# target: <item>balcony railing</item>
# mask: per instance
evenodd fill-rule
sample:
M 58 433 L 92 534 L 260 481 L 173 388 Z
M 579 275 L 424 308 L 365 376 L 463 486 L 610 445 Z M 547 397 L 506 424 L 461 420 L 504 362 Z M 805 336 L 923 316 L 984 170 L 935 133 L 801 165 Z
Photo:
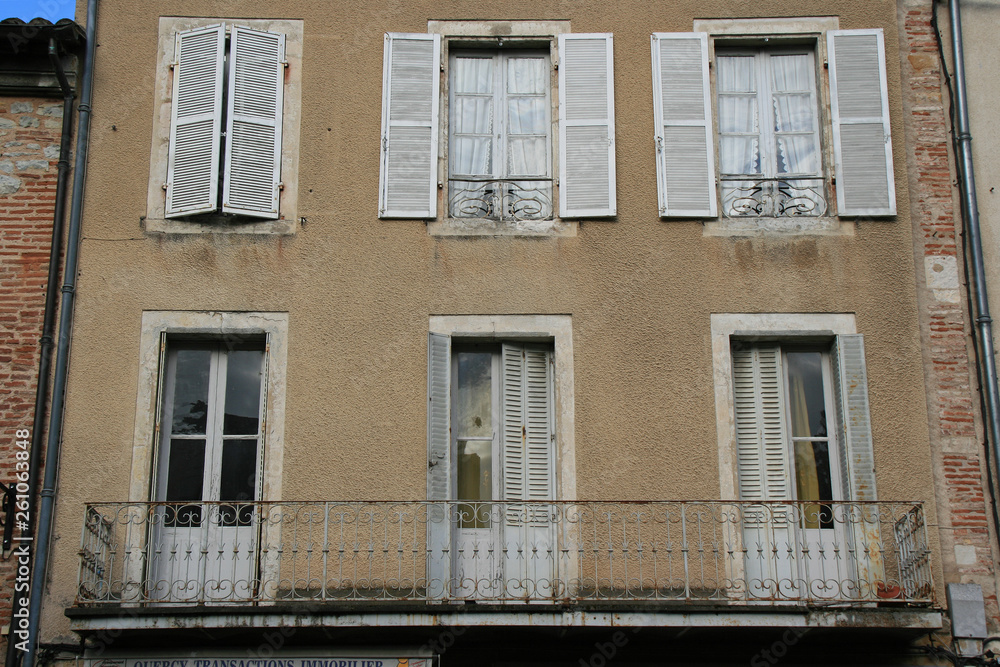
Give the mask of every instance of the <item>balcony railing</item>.
M 490 503 L 414 502 L 137 503 L 95 503 L 85 508 L 77 605 L 138 604 L 264 604 L 293 601 L 475 601 L 479 602 L 656 601 L 707 601 L 719 604 L 751 604 L 761 601 L 870 605 L 880 603 L 927 605 L 933 602 L 933 587 L 922 504 L 918 503 L 831 503 L 718 501 Z
M 828 207 L 825 195 L 825 180 L 821 177 L 768 178 L 733 176 L 723 176 L 721 180 L 721 194 L 724 217 L 735 218 L 759 218 L 816 217 L 826 215 Z
M 518 221 L 547 220 L 552 218 L 552 178 L 497 179 L 473 177 L 450 179 L 449 217 L 499 221 Z

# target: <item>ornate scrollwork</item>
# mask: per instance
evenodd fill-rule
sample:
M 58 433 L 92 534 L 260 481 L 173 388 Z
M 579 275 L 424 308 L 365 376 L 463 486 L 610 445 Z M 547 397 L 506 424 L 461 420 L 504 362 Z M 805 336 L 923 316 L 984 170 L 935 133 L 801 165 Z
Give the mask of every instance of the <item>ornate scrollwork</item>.
M 724 215 L 731 218 L 742 217 L 816 217 L 825 215 L 828 207 L 824 192 L 824 178 L 780 178 L 750 179 L 723 177 L 721 186 L 723 210 Z
M 464 218 L 503 221 L 519 221 L 544 220 L 552 218 L 552 179 L 504 180 L 450 180 L 449 215 L 454 218 Z

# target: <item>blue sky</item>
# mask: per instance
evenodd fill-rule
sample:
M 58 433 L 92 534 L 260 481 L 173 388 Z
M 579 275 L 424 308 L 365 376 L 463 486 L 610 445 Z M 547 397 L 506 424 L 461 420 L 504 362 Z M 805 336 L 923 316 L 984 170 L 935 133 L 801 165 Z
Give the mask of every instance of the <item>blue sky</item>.
M 75 14 L 75 0 L 0 0 L 0 19 L 12 17 L 20 18 L 27 21 L 36 17 L 41 17 L 54 22 L 61 18 L 73 18 Z

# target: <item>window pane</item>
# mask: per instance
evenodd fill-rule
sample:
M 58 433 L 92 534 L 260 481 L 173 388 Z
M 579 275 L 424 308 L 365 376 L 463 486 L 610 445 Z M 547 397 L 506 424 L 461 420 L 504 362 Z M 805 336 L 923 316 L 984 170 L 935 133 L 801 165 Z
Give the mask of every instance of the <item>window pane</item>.
M 223 447 L 220 480 L 220 501 L 251 501 L 255 499 L 257 446 L 257 439 L 224 440 Z M 253 506 L 234 504 L 220 506 L 220 524 L 225 525 L 249 525 Z
M 790 417 L 793 437 L 827 437 L 827 430 L 824 390 L 822 372 L 822 355 L 818 352 L 790 352 L 786 355 L 788 371 Z
M 770 60 L 772 67 L 772 84 L 774 92 L 780 93 L 787 92 L 796 92 L 800 91 L 811 92 L 812 87 L 810 74 L 811 56 L 804 54 L 794 55 L 773 55 Z
M 754 74 L 754 56 L 718 56 L 717 61 L 718 67 L 717 84 L 719 92 L 756 92 Z
M 755 96 L 724 95 L 719 97 L 719 124 L 720 132 L 726 133 L 737 132 L 759 132 L 759 122 L 758 109 Z
M 488 501 L 492 500 L 492 441 L 464 441 L 460 440 L 457 444 L 458 463 L 457 468 L 457 499 L 476 502 L 459 504 L 459 527 L 466 528 L 489 527 L 490 506 Z
M 548 85 L 546 61 L 542 58 L 509 58 L 507 70 L 507 93 L 512 94 L 545 94 Z
M 491 134 L 493 126 L 493 98 L 475 97 L 455 97 L 451 113 L 453 133 L 458 134 L 470 133 L 475 134 Z
M 205 434 L 207 422 L 207 405 L 209 386 L 209 376 L 211 357 L 211 351 L 206 349 L 180 349 L 175 352 L 175 367 L 172 424 L 172 434 Z
M 508 176 L 545 176 L 547 172 L 546 165 L 546 140 L 542 137 L 529 137 L 527 138 L 511 138 L 508 143 Z
M 795 131 L 813 132 L 815 128 L 815 109 L 811 94 L 785 94 L 774 96 L 773 103 L 775 123 L 775 130 L 780 132 Z
M 205 459 L 205 440 L 171 439 L 168 460 L 167 478 L 164 500 L 169 502 L 182 501 L 199 501 L 203 499 L 203 482 Z M 201 525 L 201 506 L 182 504 L 166 507 L 165 526 L 181 527 Z
M 721 174 L 755 174 L 760 173 L 759 141 L 756 137 L 720 136 Z
M 529 98 L 518 98 L 510 99 L 508 103 L 508 122 L 509 132 L 513 134 L 547 134 L 546 102 L 544 98 L 533 97 Z
M 239 350 L 228 353 L 227 378 L 224 423 L 224 433 L 238 435 L 256 435 L 259 429 L 261 376 L 263 360 L 263 350 Z
M 457 383 L 454 398 L 455 402 L 454 415 L 455 421 L 453 425 L 457 437 L 492 437 L 493 432 L 492 415 L 492 352 L 457 352 Z
M 808 501 L 833 501 L 833 496 L 829 442 L 807 442 L 800 441 L 794 443 L 797 499 Z M 802 505 L 804 528 L 832 528 L 832 514 L 830 505 L 816 504 Z
M 455 94 L 470 93 L 491 93 L 493 89 L 493 60 L 488 58 L 455 57 L 451 81 L 452 89 Z
M 454 138 L 450 148 L 451 154 L 452 174 L 469 175 L 492 175 L 493 171 L 492 164 L 492 137 L 470 137 L 464 136 Z
M 776 137 L 777 155 L 777 167 L 778 173 L 810 174 L 818 172 L 819 165 L 814 136 L 810 134 L 805 135 L 781 135 Z

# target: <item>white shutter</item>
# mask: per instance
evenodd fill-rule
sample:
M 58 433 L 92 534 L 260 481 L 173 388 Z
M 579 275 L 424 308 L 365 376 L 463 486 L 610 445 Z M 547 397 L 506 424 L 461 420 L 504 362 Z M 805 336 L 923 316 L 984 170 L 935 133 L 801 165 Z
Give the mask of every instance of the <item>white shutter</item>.
M 525 421 L 525 412 L 524 351 L 522 346 L 504 343 L 502 347 L 501 369 L 502 379 L 501 393 L 503 433 L 503 492 L 502 496 L 505 501 L 526 500 L 525 467 L 525 440 L 526 436 Z M 516 524 L 520 513 L 516 507 L 507 505 L 508 523 Z
M 837 335 L 833 363 L 838 422 L 838 435 L 845 489 L 845 497 L 850 500 L 861 501 L 877 500 L 875 484 L 874 461 L 863 336 L 859 334 Z
M 717 216 L 716 179 L 714 157 L 714 147 L 709 78 L 708 33 L 654 33 L 652 37 L 652 54 L 655 134 L 657 157 L 657 174 L 660 217 L 713 217 Z
M 558 39 L 559 51 L 560 217 L 607 217 L 616 215 L 614 117 L 613 43 L 611 34 L 561 34 Z
M 427 496 L 429 501 L 445 501 L 451 499 L 450 416 L 451 336 L 430 333 L 428 339 L 428 399 L 427 434 L 428 445 Z M 429 598 L 443 598 L 451 592 L 451 529 L 456 509 L 447 501 L 428 505 L 426 519 L 427 533 L 427 593 Z
M 743 347 L 733 350 L 734 397 L 740 499 L 745 500 L 791 500 L 790 472 L 785 434 L 784 399 L 780 348 L 775 344 L 759 344 L 751 347 Z
M 278 206 L 280 179 L 282 108 L 283 100 L 285 36 L 280 34 L 234 27 L 231 34 L 228 91 L 226 145 L 224 168 L 223 212 L 273 219 L 279 218 Z
M 552 361 L 551 352 L 535 347 L 525 346 L 525 416 L 526 500 L 537 501 L 553 500 L 553 449 L 554 433 L 552 415 Z
M 385 37 L 384 60 L 379 215 L 383 218 L 436 218 L 439 86 L 440 82 L 440 35 L 388 33 Z
M 837 30 L 828 32 L 828 48 L 838 213 L 844 216 L 887 216 L 896 214 L 896 208 L 887 89 L 884 38 L 881 29 Z
M 167 171 L 165 216 L 169 218 L 213 211 L 218 208 L 218 187 L 225 38 L 224 25 L 216 25 L 176 33 L 174 50 L 175 54 L 169 151 Z

